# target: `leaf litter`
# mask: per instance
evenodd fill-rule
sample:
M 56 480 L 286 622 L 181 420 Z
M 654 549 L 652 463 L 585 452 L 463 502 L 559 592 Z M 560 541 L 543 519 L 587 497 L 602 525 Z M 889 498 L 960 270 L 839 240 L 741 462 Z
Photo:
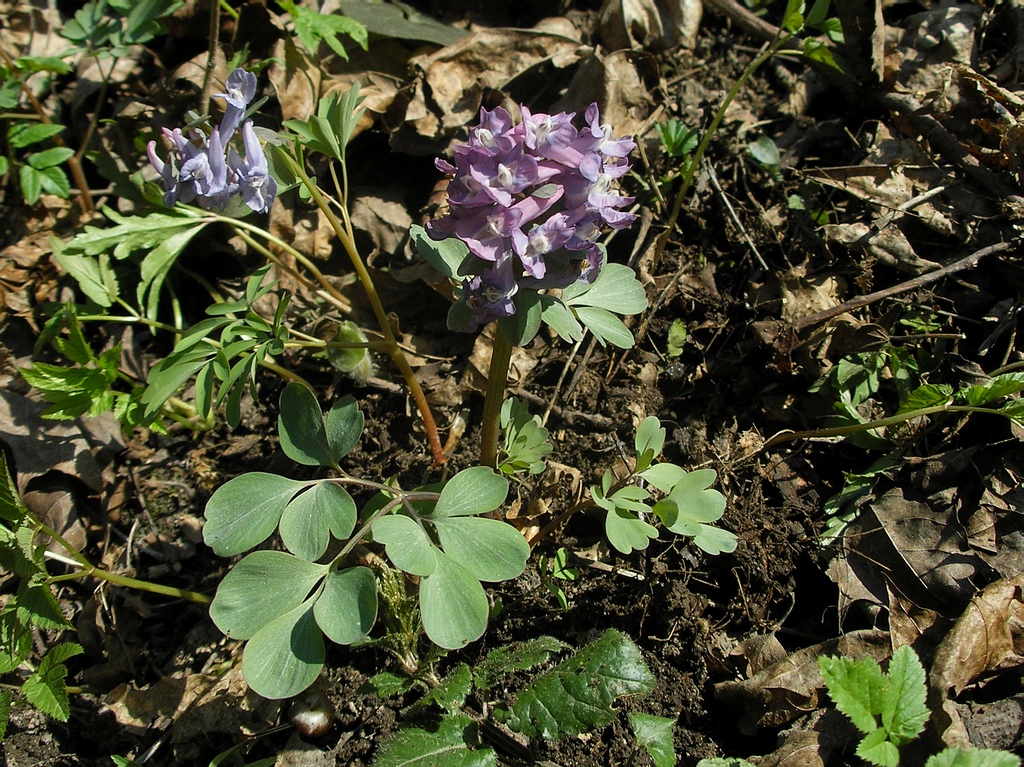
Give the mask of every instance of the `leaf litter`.
M 592 519 L 569 525 L 557 543 L 598 558 L 580 580 L 566 584 L 567 612 L 546 601 L 534 568 L 501 593 L 505 611 L 465 661 L 537 629 L 577 646 L 592 632 L 614 626 L 638 641 L 658 681 L 642 710 L 675 720 L 675 749 L 684 758 L 762 754 L 759 764 L 824 764 L 857 744 L 833 740 L 816 657 L 825 653 L 885 661 L 898 646 L 914 645 L 929 669 L 930 734 L 944 744 L 1020 749 L 1021 720 L 1012 683 L 1021 670 L 1021 429 L 991 416 L 950 415 L 884 427 L 870 446 L 836 438 L 764 445 L 775 433 L 892 414 L 909 387 L 926 381 L 961 386 L 1020 364 L 1020 264 L 1014 247 L 985 251 L 1020 237 L 1020 87 L 1013 27 L 999 28 L 1018 4 L 835 3 L 852 20 L 845 43 L 867 84 L 854 101 L 802 64 L 781 58 L 756 77 L 730 110 L 663 252 L 653 248 L 667 213 L 660 178 L 675 170 L 653 126 L 672 117 L 704 129 L 720 99 L 780 21 L 775 11 L 759 17 L 731 0 L 704 3 L 612 0 L 547 9 L 499 4 L 342 2 L 323 6 L 361 20 L 372 33 L 367 49 L 309 51 L 291 33 L 289 13 L 250 4 L 221 26 L 221 41 L 267 59 L 275 119 L 306 119 L 319 97 L 359 82 L 369 111 L 356 128 L 353 220 L 429 394 L 449 419 L 477 403 L 490 346 L 444 335 L 445 298 L 428 289 L 407 238 L 409 223 L 423 223 L 436 174 L 430 161 L 462 136 L 480 108 L 521 103 L 551 111 L 584 109 L 595 100 L 619 135 L 633 134 L 645 151 L 631 189 L 650 228 L 636 243 L 615 238 L 613 257 L 638 261 L 659 301 L 641 323 L 646 343 L 628 353 L 578 350 L 541 337 L 515 359 L 513 386 L 548 405 L 556 453 L 576 459 L 517 490 L 535 531 L 617 457 L 616 430 L 655 414 L 668 421 L 674 460 L 720 471 L 728 504 L 724 522 L 741 537 L 737 552 L 713 560 L 665 544 L 623 557 L 596 543 Z M 282 720 L 279 705 L 255 698 L 240 681 L 237 645 L 218 636 L 204 613 L 104 588 L 94 595 L 68 587 L 58 593 L 86 650 L 70 667 L 91 689 L 72 706 L 72 723 L 95 734 L 80 740 L 48 729 L 53 725 L 18 713 L 3 748 L 10 764 L 60 757 L 105 765 L 112 750 L 194 761 Z M 5 365 L 0 432 L 23 492 L 50 521 L 118 567 L 171 567 L 167 544 L 198 530 L 200 511 L 211 490 L 241 472 L 284 461 L 262 436 L 273 432 L 273 384 L 245 409 L 239 429 L 216 428 L 194 444 L 182 435 L 131 434 L 126 451 L 89 417 L 63 422 L 41 418 L 44 406 Z M 205 13 L 182 11 L 171 28 L 179 48 L 134 49 L 112 72 L 95 60 L 78 62 L 80 77 L 40 96 L 80 139 L 106 79 L 117 107 L 92 140 L 129 173 L 141 166 L 132 135 L 145 125 L 173 124 L 197 104 L 206 80 Z M 50 229 L 65 235 L 77 210 L 50 196 L 27 208 L 7 185 L 0 269 L 4 356 L 26 361 L 41 327 L 39 308 L 72 296 L 48 244 Z M 369 764 L 378 741 L 392 733 L 401 703 L 358 692 L 386 658 L 373 649 L 336 654 L 322 683 L 339 714 L 319 749 L 343 764 Z M 315 259 L 352 304 L 313 318 L 321 288 L 295 280 L 297 321 L 314 334 L 360 308 L 324 217 L 294 200 L 272 210 L 272 233 Z M 369 380 L 356 392 L 368 413 L 368 434 L 351 459 L 405 477 L 424 472 L 406 405 L 390 382 Z M 14 2 L 0 32 L 6 50 L 49 56 L 60 49 L 60 13 Z M 196 237 L 188 267 L 238 297 L 251 256 L 243 243 L 222 244 L 212 226 Z M 536 744 L 541 757 L 565 765 L 625 763 L 621 720 L 585 739 Z M 175 574 L 187 587 L 211 591 L 221 574 L 208 556 L 191 554 L 190 570 Z M 272 735 L 252 748 L 286 756 L 309 750 L 299 740 Z M 978 252 L 973 268 L 923 284 L 912 282 Z M 679 356 L 666 356 L 666 335 L 678 319 L 687 330 Z M 748 148 L 761 136 L 778 148 L 778 164 L 767 165 Z M 829 509 L 848 520 L 828 547 L 820 544 Z M 162 352 L 152 337 L 130 339 L 139 363 Z M 849 389 L 807 391 L 832 371 Z M 115 194 L 105 204 L 129 215 L 139 199 Z M 318 369 L 338 397 L 353 386 Z M 108 328 L 92 340 L 99 346 L 117 338 Z M 216 59 L 213 79 L 227 77 L 227 63 Z

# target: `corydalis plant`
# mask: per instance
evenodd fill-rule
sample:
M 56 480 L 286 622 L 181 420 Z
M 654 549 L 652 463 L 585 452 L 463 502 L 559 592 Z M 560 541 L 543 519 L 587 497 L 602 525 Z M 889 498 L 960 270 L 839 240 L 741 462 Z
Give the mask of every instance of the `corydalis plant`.
M 586 127 L 579 131 L 572 123 L 575 113 L 535 114 L 521 106 L 522 122 L 515 124 L 506 109 L 481 110 L 480 124 L 471 130 L 468 143 L 455 147 L 453 162 L 438 158 L 436 167 L 453 178 L 448 189 L 449 213 L 429 223 L 428 232 L 435 241 L 455 237 L 463 241 L 475 258 L 465 260 L 458 271 L 464 278 L 461 300 L 469 310 L 459 330 L 471 332 L 492 321 L 515 314 L 514 296 L 522 289 L 564 288 L 576 282 L 594 283 L 604 260 L 597 241 L 603 227 L 627 228 L 636 217 L 620 209 L 634 200 L 614 192 L 615 183 L 630 169 L 626 158 L 636 144 L 629 138 L 612 139 L 610 126 L 601 124 L 598 106 L 593 103 L 585 113 Z
M 170 207 L 177 202 L 188 203 L 195 201 L 204 209 L 224 212 L 237 194 L 252 211 L 266 213 L 276 197 L 277 183 L 270 174 L 264 150 L 257 137 L 251 119 L 242 122 L 246 108 L 255 96 L 257 83 L 256 76 L 238 67 L 227 77 L 225 93 L 214 94 L 226 101 L 225 112 L 220 124 L 212 129 L 209 136 L 196 129 L 191 132 L 192 141 L 179 129 L 162 129 L 170 153 L 166 163 L 157 153 L 157 141 L 150 141 L 147 147 L 148 159 L 160 175 L 165 187 L 164 204 Z M 230 143 L 240 124 L 244 158 Z

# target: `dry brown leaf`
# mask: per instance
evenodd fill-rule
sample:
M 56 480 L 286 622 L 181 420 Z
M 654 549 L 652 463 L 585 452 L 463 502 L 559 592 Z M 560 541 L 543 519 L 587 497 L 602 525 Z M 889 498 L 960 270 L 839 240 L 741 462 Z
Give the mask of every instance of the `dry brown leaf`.
M 408 238 L 408 231 L 413 221 L 402 201 L 407 188 L 394 185 L 380 185 L 369 188 L 354 188 L 350 194 L 351 200 L 350 217 L 353 225 L 369 235 L 376 250 L 390 254 L 397 253 Z
M 268 76 L 274 87 L 284 120 L 291 119 L 307 120 L 314 112 L 321 89 L 321 69 L 309 56 L 305 51 L 298 47 L 291 36 L 284 36 L 274 48 L 273 63 L 268 72 Z
M 937 648 L 929 675 L 930 686 L 941 708 L 934 719 L 939 735 L 947 746 L 967 747 L 972 745 L 955 701 L 956 696 L 975 684 L 983 684 L 999 672 L 1013 671 L 1017 674 L 1024 663 L 1024 574 L 995 581 L 973 598 L 952 629 Z
M 940 264 L 918 256 L 909 240 L 897 226 L 890 225 L 879 231 L 865 223 L 849 223 L 845 224 L 829 224 L 824 227 L 825 238 L 829 242 L 840 244 L 865 254 L 887 265 L 911 274 L 917 275 L 940 268 Z
M 702 16 L 703 4 L 700 0 L 606 0 L 599 12 L 598 32 L 604 47 L 609 50 L 640 48 L 658 51 L 678 45 L 690 50 L 694 47 Z
M 768 667 L 746 680 L 720 683 L 715 686 L 716 697 L 723 703 L 740 711 L 739 729 L 747 735 L 760 728 L 780 726 L 819 707 L 819 698 L 824 685 L 818 666 L 818 657 L 822 655 L 840 655 L 852 658 L 870 657 L 881 662 L 890 655 L 891 647 L 888 632 L 864 629 L 799 650 L 787 658 Z

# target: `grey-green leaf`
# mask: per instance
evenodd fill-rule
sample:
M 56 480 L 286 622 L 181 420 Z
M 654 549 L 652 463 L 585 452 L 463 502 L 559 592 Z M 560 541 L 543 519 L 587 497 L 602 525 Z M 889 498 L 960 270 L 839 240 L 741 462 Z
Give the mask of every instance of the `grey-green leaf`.
M 653 689 L 655 680 L 647 666 L 638 647 L 621 632 L 609 630 L 597 640 L 586 646 L 572 657 L 537 678 L 521 692 L 510 710 L 495 710 L 495 717 L 505 722 L 514 730 L 528 736 L 555 739 L 587 732 L 610 723 L 616 714 L 611 705 L 622 696 L 648 693 Z
M 303 465 L 330 467 L 333 463 L 321 409 L 314 393 L 306 385 L 293 381 L 285 387 L 280 399 L 279 431 L 281 447 L 289 458 Z
M 435 571 L 439 552 L 419 523 L 407 516 L 398 514 L 379 517 L 372 525 L 373 536 L 376 541 L 385 545 L 386 554 L 395 566 L 408 573 L 426 577 Z
M 441 552 L 437 552 L 435 571 L 421 580 L 419 598 L 423 627 L 430 640 L 446 649 L 458 649 L 479 638 L 486 628 L 489 607 L 486 595 L 480 582 L 463 566 Z
M 272 699 L 283 699 L 299 694 L 314 682 L 322 669 L 325 658 L 325 648 L 323 634 L 314 619 L 312 601 L 308 600 L 268 624 L 251 638 L 243 652 L 242 671 L 248 685 L 261 696 Z
M 418 225 L 413 225 L 410 229 L 410 236 L 416 246 L 419 253 L 434 269 L 450 280 L 459 281 L 459 268 L 469 254 L 469 249 L 462 241 L 454 237 L 438 241 L 431 238 L 423 227 Z
M 337 570 L 332 570 L 325 581 L 323 590 L 314 607 L 314 617 L 321 630 L 334 642 L 346 645 L 351 644 L 365 637 L 373 627 L 377 613 L 376 581 L 372 572 L 368 568 L 360 566 Z
M 364 422 L 364 417 L 355 399 L 350 396 L 345 396 L 336 402 L 328 413 L 326 420 L 326 433 L 328 448 L 331 459 L 337 463 L 351 451 L 358 441 L 362 433 Z
M 432 517 L 446 517 L 482 514 L 498 508 L 504 501 L 508 491 L 508 481 L 488 467 L 477 466 L 461 471 L 449 480 L 442 490 L 433 513 Z
M 266 540 L 275 530 L 288 503 L 307 483 L 263 472 L 252 472 L 235 477 L 216 490 L 209 500 L 205 509 L 206 523 L 203 530 L 204 540 L 219 556 L 231 556 L 250 549 Z
M 285 508 L 281 518 L 279 531 L 283 542 L 288 550 L 300 557 L 312 561 L 320 558 L 327 549 L 331 531 L 340 539 L 347 538 L 354 528 L 357 513 L 354 501 L 344 487 L 332 482 L 318 482 L 304 492 L 294 497 Z
M 516 578 L 523 573 L 530 554 L 530 547 L 520 532 L 510 524 L 494 519 L 471 516 L 467 517 L 437 518 L 435 523 L 440 542 L 447 555 L 464 566 L 480 581 L 495 582 Z
M 292 610 L 303 602 L 320 579 L 326 575 L 329 566 L 316 564 L 284 552 L 272 551 L 257 551 L 243 558 L 222 580 L 210 608 L 210 617 L 222 632 L 234 639 L 249 639 L 266 625 Z

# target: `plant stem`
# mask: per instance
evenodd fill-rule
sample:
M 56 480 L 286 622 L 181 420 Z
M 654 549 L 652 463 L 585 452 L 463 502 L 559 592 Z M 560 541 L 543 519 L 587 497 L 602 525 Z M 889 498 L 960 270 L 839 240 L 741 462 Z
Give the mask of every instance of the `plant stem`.
M 654 260 L 656 264 L 674 230 L 686 196 L 691 188 L 697 171 L 700 167 L 702 158 L 722 121 L 729 106 L 752 75 L 767 61 L 792 39 L 792 33 L 787 33 L 776 38 L 765 51 L 752 61 L 733 85 L 724 98 L 707 130 L 702 137 L 682 176 L 681 186 L 676 196 L 672 210 L 663 233 L 657 238 Z
M 785 432 L 775 435 L 762 445 L 762 450 L 784 442 L 800 439 L 843 436 L 895 425 L 912 419 L 937 413 L 968 412 L 988 413 L 995 415 L 1006 415 L 995 409 L 976 406 L 944 404 L 917 409 L 861 424 L 855 424 L 844 426 L 794 432 Z
M 482 423 L 482 429 L 480 453 L 480 463 L 493 469 L 497 469 L 497 451 L 501 409 L 504 399 L 512 351 L 512 346 L 506 339 L 499 325 L 496 324 L 492 346 Z
M 350 233 L 331 209 L 321 190 L 308 176 L 301 164 L 293 158 L 282 153 L 286 157 L 291 168 L 307 189 L 317 206 L 324 214 L 347 253 L 370 302 L 387 346 L 386 351 L 403 376 L 420 413 L 434 460 L 435 466 L 441 466 L 446 460 L 434 420 L 427 400 L 404 353 L 398 344 L 387 315 L 371 277 L 356 248 Z

